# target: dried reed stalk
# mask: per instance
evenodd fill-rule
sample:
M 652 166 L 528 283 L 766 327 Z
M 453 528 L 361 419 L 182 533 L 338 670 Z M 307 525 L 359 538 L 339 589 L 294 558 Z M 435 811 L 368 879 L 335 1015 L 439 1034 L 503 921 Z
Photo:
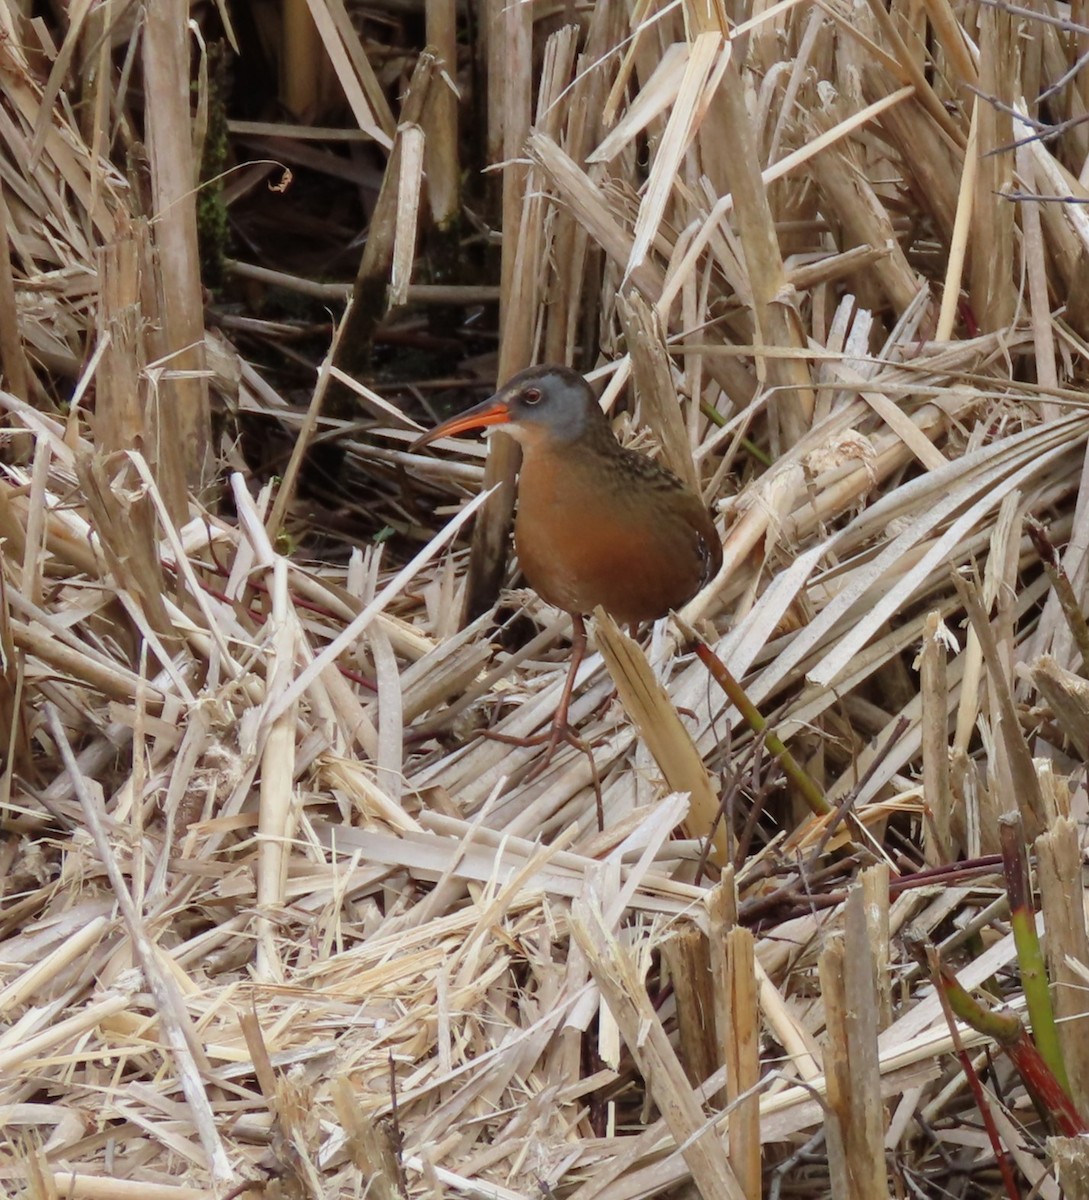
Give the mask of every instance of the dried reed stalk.
M 155 287 L 159 333 L 153 340 L 153 356 L 164 370 L 160 379 L 156 423 L 159 476 L 172 518 L 181 523 L 187 514 L 186 489 L 199 492 L 210 478 L 210 417 L 208 387 L 204 372 L 204 325 L 193 190 L 198 178 L 189 129 L 189 68 L 187 6 L 180 0 L 167 0 L 149 13 L 144 39 L 145 92 L 154 210 L 154 243 L 157 254 Z

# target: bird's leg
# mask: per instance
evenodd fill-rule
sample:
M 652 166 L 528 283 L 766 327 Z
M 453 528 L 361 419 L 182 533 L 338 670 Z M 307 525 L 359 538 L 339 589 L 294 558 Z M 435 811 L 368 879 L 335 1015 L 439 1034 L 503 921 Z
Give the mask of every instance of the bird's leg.
M 545 753 L 526 778 L 531 779 L 546 768 L 559 745 L 565 742 L 580 750 L 587 750 L 586 746 L 568 723 L 568 712 L 578 670 L 587 650 L 587 639 L 585 623 L 582 615 L 572 614 L 573 630 L 570 663 L 562 692 L 548 733 L 526 737 L 518 737 L 489 730 L 480 731 L 482 736 L 508 744 L 522 746 L 546 745 Z
M 586 626 L 583 617 L 577 613 L 572 615 L 573 630 L 570 663 L 559 702 L 554 714 L 550 731 L 545 743 L 545 751 L 541 758 L 525 776 L 527 782 L 537 777 L 546 770 L 558 746 L 564 742 L 587 754 L 590 759 L 599 809 L 601 804 L 600 789 L 592 754 L 589 747 L 576 733 L 568 722 L 568 712 L 579 667 L 585 655 L 587 644 Z
M 577 674 L 587 648 L 587 638 L 585 622 L 581 614 L 572 614 L 573 633 L 569 668 L 559 702 L 553 718 L 552 729 L 548 744 L 547 760 L 561 741 L 569 739 L 573 733 L 568 723 L 568 712 Z
M 548 733 L 531 737 L 518 737 L 487 730 L 480 731 L 484 737 L 519 746 L 547 745 L 543 757 L 525 776 L 523 782 L 529 782 L 545 770 L 561 742 L 565 742 L 586 755 L 590 763 L 591 781 L 595 795 L 598 831 L 604 830 L 603 800 L 600 781 L 591 745 L 579 738 L 568 722 L 568 712 L 578 671 L 587 649 L 587 636 L 584 618 L 579 614 L 572 614 L 573 631 L 572 636 L 571 659 L 561 695 Z

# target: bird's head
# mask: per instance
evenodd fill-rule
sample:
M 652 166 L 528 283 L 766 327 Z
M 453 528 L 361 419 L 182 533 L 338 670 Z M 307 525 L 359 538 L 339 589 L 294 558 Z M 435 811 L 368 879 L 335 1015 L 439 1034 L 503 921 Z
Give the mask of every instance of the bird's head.
M 450 418 L 418 439 L 411 447 L 414 451 L 440 438 L 479 428 L 497 426 L 527 447 L 540 443 L 563 444 L 573 443 L 589 435 L 600 437 L 603 431 L 611 438 L 611 431 L 591 388 L 579 373 L 565 366 L 548 365 L 529 368 L 515 375 L 494 395 L 463 413 Z

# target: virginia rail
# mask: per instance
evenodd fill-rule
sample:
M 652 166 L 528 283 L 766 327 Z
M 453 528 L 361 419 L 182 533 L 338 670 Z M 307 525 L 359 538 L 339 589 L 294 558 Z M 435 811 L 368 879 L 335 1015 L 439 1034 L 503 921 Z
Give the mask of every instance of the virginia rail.
M 567 723 L 567 712 L 576 675 L 587 645 L 584 615 L 600 604 L 618 623 L 634 625 L 663 616 L 684 604 L 716 574 L 722 562 L 722 546 L 707 508 L 671 471 L 642 454 L 620 446 L 589 385 L 578 372 L 560 365 L 542 365 L 518 372 L 494 396 L 437 426 L 412 444 L 413 451 L 449 435 L 495 425 L 521 443 L 522 454 L 514 541 L 524 577 L 544 600 L 570 614 L 573 625 L 571 663 L 549 737 L 545 764 L 563 739 L 578 744 Z

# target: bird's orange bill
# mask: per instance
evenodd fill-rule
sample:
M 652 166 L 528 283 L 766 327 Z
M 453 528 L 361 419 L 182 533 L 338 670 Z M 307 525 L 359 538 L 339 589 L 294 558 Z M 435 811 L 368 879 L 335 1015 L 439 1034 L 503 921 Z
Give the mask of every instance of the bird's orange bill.
M 420 437 L 411 445 L 410 450 L 415 451 L 424 447 L 443 437 L 455 435 L 462 432 L 494 425 L 508 423 L 510 419 L 509 405 L 493 396 L 462 413 L 450 418 Z

